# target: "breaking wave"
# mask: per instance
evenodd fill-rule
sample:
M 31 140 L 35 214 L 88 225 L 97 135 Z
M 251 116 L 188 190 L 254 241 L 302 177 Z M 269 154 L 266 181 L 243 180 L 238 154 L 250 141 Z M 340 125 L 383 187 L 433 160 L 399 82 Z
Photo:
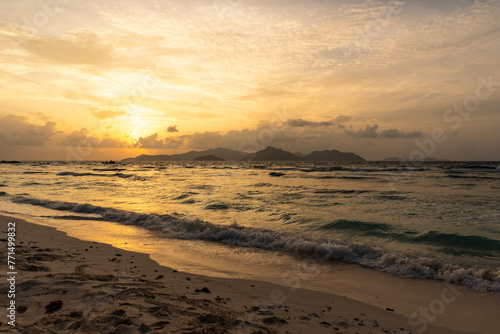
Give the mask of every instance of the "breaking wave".
M 406 243 L 423 244 L 445 247 L 453 247 L 457 253 L 461 250 L 472 250 L 488 252 L 496 252 L 500 253 L 500 241 L 481 236 L 470 235 L 470 236 L 451 233 L 442 233 L 435 231 L 431 231 L 424 233 L 419 233 L 415 231 L 398 231 L 391 225 L 383 223 L 379 223 L 365 222 L 353 220 L 338 220 L 333 222 L 322 225 L 317 229 L 322 230 L 349 231 L 374 236 L 395 240 Z
M 463 268 L 459 266 L 445 263 L 432 259 L 406 255 L 401 253 L 389 252 L 379 247 L 374 247 L 359 243 L 353 243 L 325 238 L 306 237 L 290 233 L 273 231 L 265 229 L 246 227 L 234 223 L 230 225 L 219 225 L 200 220 L 190 220 L 178 216 L 138 213 L 87 204 L 45 200 L 21 196 L 11 197 L 14 203 L 37 205 L 55 210 L 98 215 L 84 218 L 91 220 L 107 221 L 137 226 L 162 233 L 166 237 L 184 239 L 196 239 L 244 247 L 249 247 L 275 251 L 280 251 L 321 260 L 339 260 L 406 277 L 435 279 L 460 284 L 480 290 L 500 293 L 500 271 L 495 272 L 488 269 Z M 418 236 L 406 236 L 416 241 L 435 243 L 443 241 L 446 246 L 465 243 L 474 248 L 480 244 L 486 243 L 489 248 L 498 246 L 498 241 L 477 237 L 469 237 L 441 234 L 433 232 Z M 323 228 L 349 229 L 354 228 L 368 232 L 392 233 L 390 225 L 382 224 L 347 221 L 337 221 Z
M 125 168 L 94 168 L 93 171 L 124 171 L 128 169 Z
M 110 174 L 92 173 L 88 172 L 84 173 L 72 172 L 66 171 L 68 172 L 60 172 L 55 175 L 62 176 L 72 176 L 76 177 L 83 176 L 90 176 L 109 177 L 113 177 L 128 178 L 135 177 L 135 175 L 133 174 L 128 174 L 118 173 Z

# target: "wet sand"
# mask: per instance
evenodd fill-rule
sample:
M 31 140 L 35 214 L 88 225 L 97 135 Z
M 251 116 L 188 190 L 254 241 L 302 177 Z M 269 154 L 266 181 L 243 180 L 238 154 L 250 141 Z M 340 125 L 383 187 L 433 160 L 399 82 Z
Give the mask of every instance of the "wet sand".
M 500 305 L 498 297 L 426 280 L 412 280 L 393 277 L 401 286 L 395 286 L 390 305 L 377 305 L 360 301 L 364 295 L 369 299 L 367 288 L 361 288 L 356 299 L 343 295 L 290 287 L 254 280 L 214 278 L 179 271 L 158 264 L 146 254 L 118 249 L 107 244 L 73 238 L 54 228 L 30 223 L 16 218 L 0 216 L 0 224 L 3 228 L 1 259 L 5 262 L 7 247 L 4 239 L 7 222 L 16 221 L 16 328 L 7 324 L 8 318 L 4 315 L 0 318 L 0 332 L 17 333 L 319 333 L 495 333 L 499 324 L 494 307 Z M 9 300 L 7 294 L 9 287 L 3 283 L 0 304 L 4 314 Z M 414 294 L 427 296 L 428 303 L 412 302 Z M 410 317 L 407 309 L 425 313 Z M 380 292 L 390 294 L 387 284 Z M 8 272 L 4 264 L 2 276 Z M 412 285 L 416 291 L 407 290 Z M 425 322 L 417 320 L 428 318 Z

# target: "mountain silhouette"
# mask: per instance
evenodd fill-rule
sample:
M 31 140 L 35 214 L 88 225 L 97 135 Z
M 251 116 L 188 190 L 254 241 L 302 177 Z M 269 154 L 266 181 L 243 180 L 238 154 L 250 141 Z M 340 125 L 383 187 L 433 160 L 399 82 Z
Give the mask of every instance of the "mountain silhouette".
M 269 145 L 266 149 L 256 152 L 252 160 L 255 161 L 300 161 L 304 160 L 304 158 L 296 155 L 291 152 L 270 146 Z
M 268 146 L 263 150 L 253 153 L 239 151 L 223 148 L 210 149 L 203 151 L 190 151 L 185 153 L 169 155 L 140 155 L 134 158 L 123 159 L 122 162 L 147 161 L 236 161 L 324 161 L 349 162 L 362 162 L 366 160 L 352 152 L 346 153 L 335 150 L 314 151 L 308 155 L 303 154 L 299 155 L 272 146 Z
M 349 162 L 363 162 L 366 160 L 353 153 L 344 153 L 337 150 L 314 151 L 308 155 L 300 156 L 291 152 L 270 146 L 267 147 L 267 148 L 250 155 L 242 160 L 263 161 L 326 161 Z
M 226 161 L 226 160 L 216 156 L 212 155 L 207 155 L 199 157 L 193 159 L 193 161 Z
M 125 162 L 142 161 L 191 161 L 198 158 L 211 155 L 228 161 L 239 161 L 249 153 L 247 152 L 238 151 L 225 148 L 217 148 L 201 151 L 190 151 L 185 153 L 169 155 L 140 155 L 134 158 L 128 158 L 121 160 Z
M 331 149 L 333 150 L 315 151 L 306 156 L 305 159 L 309 161 L 326 161 L 347 162 L 363 162 L 367 160 L 351 152 L 345 153 L 337 150 Z

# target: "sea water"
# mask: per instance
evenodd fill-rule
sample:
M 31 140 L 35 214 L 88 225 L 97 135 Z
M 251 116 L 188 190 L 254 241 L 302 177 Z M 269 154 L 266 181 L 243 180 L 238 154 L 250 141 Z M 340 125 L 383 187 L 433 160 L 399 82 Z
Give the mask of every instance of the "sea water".
M 165 239 L 198 241 L 228 248 L 231 253 L 239 248 L 257 249 L 270 253 L 287 253 L 306 258 L 313 257 L 325 263 L 342 261 L 402 276 L 443 280 L 466 285 L 481 290 L 500 292 L 500 162 L 440 162 L 404 165 L 397 162 L 338 163 L 282 162 L 142 162 L 107 164 L 100 162 L 24 162 L 19 164 L 0 164 L 0 212 L 75 221 L 81 224 L 86 221 L 132 225 Z

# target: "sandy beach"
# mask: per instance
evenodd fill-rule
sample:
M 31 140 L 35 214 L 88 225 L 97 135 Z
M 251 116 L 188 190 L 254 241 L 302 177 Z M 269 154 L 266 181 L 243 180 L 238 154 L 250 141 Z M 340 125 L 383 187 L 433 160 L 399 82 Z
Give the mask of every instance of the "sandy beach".
M 500 334 L 500 23 L 500 0 L 354 0 L 91 0 L 0 0 L 0 333 L 42 334 L 63 333 L 100 334 L 162 333 L 173 334 Z
M 146 254 L 122 250 L 106 244 L 75 239 L 54 228 L 30 223 L 16 218 L 0 216 L 1 225 L 5 231 L 8 222 L 16 222 L 16 255 L 15 300 L 16 306 L 15 327 L 8 324 L 9 318 L 4 315 L 1 319 L 0 332 L 13 333 L 494 333 L 499 327 L 499 320 L 493 316 L 500 305 L 498 296 L 474 291 L 458 286 L 452 287 L 427 280 L 412 280 L 395 277 L 401 286 L 394 286 L 394 301 L 385 307 L 379 307 L 341 295 L 303 289 L 294 289 L 266 282 L 208 277 L 196 275 L 159 265 Z M 427 306 L 414 302 L 414 309 L 422 314 L 409 316 L 402 305 L 412 304 L 412 295 L 426 296 Z M 9 302 L 8 295 L 9 285 L 2 283 L 1 303 L 4 314 Z M 6 240 L 3 236 L 2 258 L 6 259 Z M 399 294 L 402 287 L 408 290 L 406 295 Z M 8 270 L 3 266 L 2 277 Z M 419 321 L 427 316 L 428 322 Z M 410 286 L 416 287 L 412 292 Z

